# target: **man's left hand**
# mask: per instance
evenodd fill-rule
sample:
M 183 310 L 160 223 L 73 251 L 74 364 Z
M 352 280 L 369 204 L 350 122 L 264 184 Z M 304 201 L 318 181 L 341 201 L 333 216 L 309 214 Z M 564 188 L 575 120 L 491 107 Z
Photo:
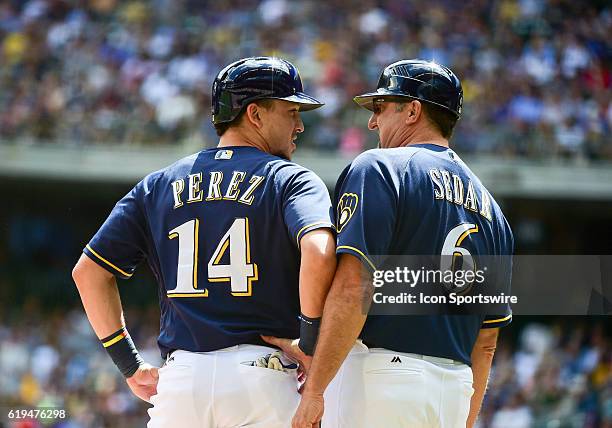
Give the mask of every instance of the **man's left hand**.
M 279 338 L 271 336 L 265 336 L 261 335 L 262 339 L 266 342 L 281 349 L 287 356 L 299 363 L 299 372 L 298 379 L 301 383 L 304 381 L 311 363 L 312 361 L 312 357 L 305 355 L 298 346 L 299 339 L 295 339 Z
M 292 420 L 292 428 L 319 428 L 324 411 L 324 403 L 323 394 L 315 394 L 303 392 L 300 404 Z

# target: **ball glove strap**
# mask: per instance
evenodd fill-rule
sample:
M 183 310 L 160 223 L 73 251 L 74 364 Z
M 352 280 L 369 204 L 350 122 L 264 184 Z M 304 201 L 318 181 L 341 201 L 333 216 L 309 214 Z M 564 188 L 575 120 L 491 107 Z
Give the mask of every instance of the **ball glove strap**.
M 131 338 L 126 329 L 123 326 L 121 329 L 105 338 L 101 340 L 102 344 L 112 359 L 115 364 L 124 376 L 128 378 L 132 376 L 144 361 L 138 352 Z
M 318 338 L 321 321 L 321 317 L 315 318 L 309 318 L 302 314 L 299 315 L 300 324 L 300 338 L 298 346 L 306 355 L 310 356 L 314 355 L 316 345 Z

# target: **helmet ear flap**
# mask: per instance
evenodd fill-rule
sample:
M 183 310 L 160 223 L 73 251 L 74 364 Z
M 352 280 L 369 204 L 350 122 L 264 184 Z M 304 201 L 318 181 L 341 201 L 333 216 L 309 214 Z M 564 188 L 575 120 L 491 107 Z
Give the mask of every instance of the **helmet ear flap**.
M 211 109 L 211 113 L 213 117 L 219 114 L 220 110 L 220 100 L 222 96 L 223 84 L 232 70 L 239 65 L 245 62 L 248 59 L 244 59 L 230 64 L 220 71 L 214 80 L 211 93 L 212 102 Z

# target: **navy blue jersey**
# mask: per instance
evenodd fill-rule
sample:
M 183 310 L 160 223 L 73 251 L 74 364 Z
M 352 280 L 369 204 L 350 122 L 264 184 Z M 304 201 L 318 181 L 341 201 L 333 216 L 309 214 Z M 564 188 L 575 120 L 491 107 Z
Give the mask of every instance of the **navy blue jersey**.
M 338 180 L 335 193 L 336 225 L 338 232 L 337 253 L 347 253 L 355 255 L 371 270 L 379 269 L 384 263 L 384 255 L 441 255 L 444 244 L 464 248 L 474 255 L 511 255 L 513 251 L 513 237 L 510 227 L 496 202 L 480 181 L 460 158 L 450 149 L 435 145 L 424 144 L 398 148 L 370 150 L 357 157 L 343 172 Z M 470 355 L 480 328 L 504 326 L 511 321 L 511 311 L 508 305 L 504 313 L 492 315 L 380 316 L 369 316 L 360 337 L 370 346 L 386 348 L 392 350 L 454 359 L 470 364 Z M 511 274 L 511 257 L 507 257 L 510 268 L 503 270 L 503 280 L 509 292 Z
M 241 344 L 263 344 L 258 335 L 264 334 L 282 337 L 297 337 L 299 333 L 299 241 L 304 234 L 313 229 L 332 227 L 331 201 L 324 183 L 312 172 L 298 165 L 251 147 L 212 148 L 185 158 L 166 168 L 148 175 L 117 203 L 108 218 L 83 251 L 94 261 L 120 278 L 129 278 L 140 263 L 146 260 L 158 282 L 161 313 L 159 344 L 163 356 L 173 349 L 204 352 Z

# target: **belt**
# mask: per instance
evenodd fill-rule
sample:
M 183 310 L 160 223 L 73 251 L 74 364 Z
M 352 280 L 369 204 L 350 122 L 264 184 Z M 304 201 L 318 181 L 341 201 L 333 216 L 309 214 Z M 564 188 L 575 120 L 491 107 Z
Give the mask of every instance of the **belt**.
M 404 353 L 402 354 L 412 358 L 420 359 L 436 364 L 459 365 L 465 365 L 465 363 L 451 359 L 447 358 L 429 356 L 425 355 L 409 353 Z
M 398 352 L 384 348 L 370 348 L 370 353 L 389 353 L 401 356 L 405 356 L 411 358 L 419 359 L 425 361 L 435 364 L 452 365 L 458 366 L 459 365 L 467 365 L 463 362 L 447 358 L 430 356 L 426 355 L 412 353 Z

